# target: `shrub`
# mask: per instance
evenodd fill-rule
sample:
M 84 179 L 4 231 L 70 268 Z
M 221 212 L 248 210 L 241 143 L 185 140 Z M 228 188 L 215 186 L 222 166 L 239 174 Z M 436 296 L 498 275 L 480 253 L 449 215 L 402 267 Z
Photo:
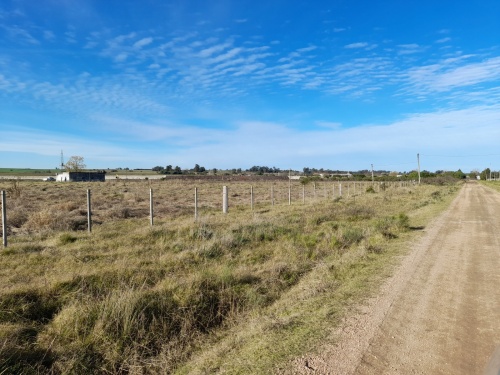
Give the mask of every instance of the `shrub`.
M 348 227 L 342 229 L 337 239 L 337 241 L 340 245 L 342 249 L 346 249 L 355 244 L 360 243 L 364 236 L 362 229 L 357 227 Z
M 69 233 L 62 233 L 59 237 L 59 242 L 62 246 L 63 245 L 75 242 L 77 239 L 78 238 L 74 236 Z

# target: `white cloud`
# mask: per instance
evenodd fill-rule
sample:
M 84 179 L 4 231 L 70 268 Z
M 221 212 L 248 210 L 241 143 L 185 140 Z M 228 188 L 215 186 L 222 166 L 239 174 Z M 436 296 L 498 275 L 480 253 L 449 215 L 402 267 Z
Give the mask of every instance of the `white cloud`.
M 451 38 L 450 37 L 447 37 L 443 38 L 436 40 L 436 43 L 445 43 L 451 41 Z
M 457 62 L 461 62 L 462 59 L 450 59 L 442 61 L 441 63 L 414 68 L 409 70 L 408 75 L 410 83 L 418 90 L 422 92 L 439 92 L 448 91 L 458 87 L 469 86 L 487 82 L 492 82 L 500 79 L 500 57 L 494 57 L 481 62 L 470 63 L 460 66 L 455 66 Z
M 297 52 L 301 53 L 305 52 L 309 52 L 317 49 L 317 47 L 315 46 L 310 46 L 308 47 L 297 49 Z
M 397 46 L 399 47 L 398 54 L 401 55 L 414 54 L 419 53 L 425 51 L 426 47 L 421 46 L 417 44 L 413 43 L 414 44 L 402 44 Z
M 141 39 L 133 44 L 133 47 L 139 49 L 152 43 L 153 42 L 153 38 L 151 37 L 147 37 L 142 39 Z
M 27 30 L 16 25 L 6 26 L 8 25 L 0 25 L 0 28 L 3 28 L 13 40 L 20 41 L 24 43 L 32 44 L 33 45 L 37 45 L 41 43 Z
M 123 52 L 115 56 L 114 60 L 117 62 L 124 62 L 127 58 L 128 57 L 127 53 Z
M 0 149 L 5 152 L 32 153 L 43 155 L 57 155 L 54 150 L 64 149 L 67 154 L 83 155 L 88 159 L 92 159 L 96 168 L 108 167 L 109 161 L 117 161 L 120 165 L 133 163 L 129 166 L 151 166 L 164 162 L 165 154 L 159 154 L 157 150 L 166 150 L 169 159 L 184 167 L 191 166 L 202 161 L 203 165 L 221 168 L 249 167 L 253 165 L 273 165 L 283 168 L 301 169 L 305 166 L 358 170 L 367 169 L 372 162 L 376 167 L 391 164 L 389 169 L 402 171 L 416 168 L 416 153 L 421 153 L 422 169 L 433 170 L 447 168 L 468 170 L 485 164 L 485 154 L 498 154 L 497 142 L 500 137 L 500 105 L 471 107 L 464 109 L 415 114 L 396 122 L 381 124 L 367 124 L 355 127 L 346 127 L 334 121 L 316 121 L 317 128 L 305 130 L 289 127 L 282 123 L 257 121 L 238 121 L 225 129 L 215 129 L 160 120 L 154 121 L 135 121 L 122 117 L 112 117 L 105 115 L 95 115 L 92 119 L 108 134 L 113 134 L 113 138 L 94 135 L 91 142 L 81 135 L 77 137 L 55 132 L 44 132 L 36 129 L 16 128 L 2 124 L 5 137 L 0 138 Z M 128 142 L 131 138 L 137 147 L 131 148 Z M 447 155 L 460 156 L 450 161 Z
M 204 49 L 199 52 L 199 56 L 203 58 L 207 58 L 215 54 L 223 51 L 232 46 L 232 42 L 229 41 L 224 43 L 212 46 Z
M 352 43 L 344 46 L 344 48 L 351 49 L 363 48 L 368 46 L 369 44 L 365 42 L 359 42 L 357 43 Z

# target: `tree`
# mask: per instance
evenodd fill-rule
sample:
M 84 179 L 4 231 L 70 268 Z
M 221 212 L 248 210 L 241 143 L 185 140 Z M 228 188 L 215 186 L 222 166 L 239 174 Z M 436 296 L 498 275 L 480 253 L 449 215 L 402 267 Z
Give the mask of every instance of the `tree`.
M 475 169 L 473 170 L 469 173 L 469 178 L 475 180 L 478 178 L 476 177 L 481 175 L 480 174 L 479 170 Z
M 481 180 L 488 180 L 490 178 L 490 174 L 491 174 L 490 168 L 487 168 L 481 172 L 480 177 Z
M 70 172 L 78 172 L 86 168 L 86 164 L 84 162 L 84 158 L 81 156 L 71 156 L 68 160 L 65 165 L 65 168 Z
M 455 172 L 453 172 L 453 176 L 456 178 L 461 179 L 465 179 L 466 177 L 465 173 L 462 172 L 461 169 L 459 169 Z

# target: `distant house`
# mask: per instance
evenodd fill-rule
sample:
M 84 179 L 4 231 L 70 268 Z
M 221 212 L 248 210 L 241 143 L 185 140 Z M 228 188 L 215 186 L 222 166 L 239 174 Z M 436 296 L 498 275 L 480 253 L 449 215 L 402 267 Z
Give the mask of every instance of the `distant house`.
M 105 182 L 105 177 L 106 171 L 98 171 L 96 172 L 63 172 L 56 175 L 56 181 L 63 182 Z

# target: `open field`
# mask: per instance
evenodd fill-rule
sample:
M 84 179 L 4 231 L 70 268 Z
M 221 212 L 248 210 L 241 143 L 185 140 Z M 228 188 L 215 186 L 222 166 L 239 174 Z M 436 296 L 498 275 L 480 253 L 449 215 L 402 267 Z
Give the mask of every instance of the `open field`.
M 5 374 L 34 373 L 271 373 L 290 359 L 311 348 L 348 313 L 350 304 L 367 295 L 389 272 L 397 257 L 405 251 L 405 243 L 412 238 L 455 196 L 459 186 L 402 186 L 398 183 L 367 193 L 368 185 L 342 185 L 343 197 L 339 197 L 339 186 L 330 182 L 305 185 L 305 205 L 302 185 L 296 181 L 292 186 L 292 206 L 288 205 L 288 181 L 245 182 L 203 181 L 118 181 L 102 183 L 50 183 L 19 181 L 0 181 L 0 190 L 7 190 L 9 246 L 0 253 L 0 372 Z M 86 189 L 92 189 L 94 228 L 92 233 L 86 232 Z M 229 215 L 221 214 L 222 184 L 229 185 Z M 154 192 L 155 226 L 149 227 L 149 188 Z M 199 221 L 194 221 L 194 187 L 199 193 Z M 250 209 L 250 184 L 254 192 L 254 210 Z M 271 205 L 271 186 L 276 203 Z

